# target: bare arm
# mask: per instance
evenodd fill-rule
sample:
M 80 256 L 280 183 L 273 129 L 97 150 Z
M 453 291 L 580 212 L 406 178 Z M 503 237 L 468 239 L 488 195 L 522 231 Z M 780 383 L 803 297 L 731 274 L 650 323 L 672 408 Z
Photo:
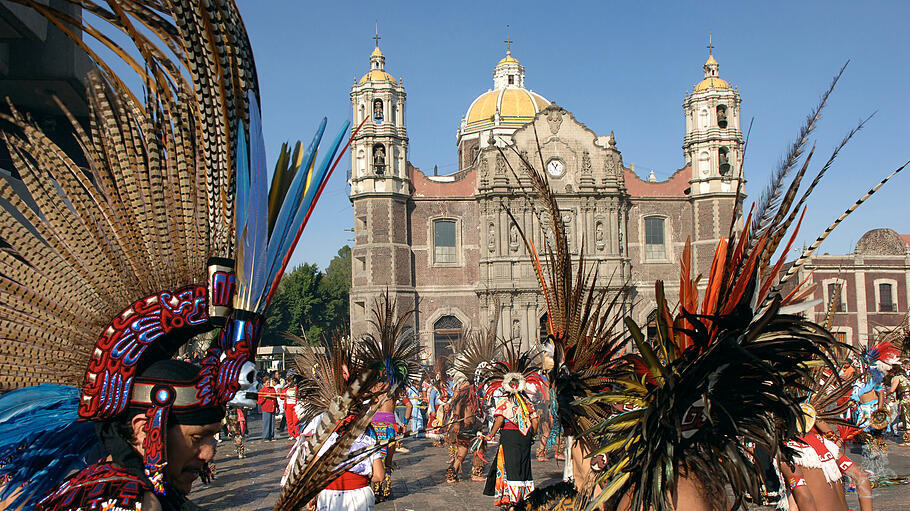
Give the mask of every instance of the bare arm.
M 406 425 L 410 419 L 411 419 L 413 410 L 413 406 L 412 401 L 408 398 L 406 396 L 405 401 L 405 417 L 404 421 Z
M 371 482 L 376 483 L 382 482 L 385 477 L 385 468 L 384 461 L 381 457 L 373 460 L 372 465 L 372 471 Z
M 797 466 L 792 466 L 785 463 L 781 463 L 780 468 L 785 480 L 785 484 L 788 484 L 794 499 L 800 511 L 817 511 L 817 507 L 811 492 L 805 482 L 805 479 L 801 469 Z
M 492 439 L 503 425 L 505 420 L 502 415 L 497 415 L 495 418 L 494 423 L 488 436 L 488 438 Z

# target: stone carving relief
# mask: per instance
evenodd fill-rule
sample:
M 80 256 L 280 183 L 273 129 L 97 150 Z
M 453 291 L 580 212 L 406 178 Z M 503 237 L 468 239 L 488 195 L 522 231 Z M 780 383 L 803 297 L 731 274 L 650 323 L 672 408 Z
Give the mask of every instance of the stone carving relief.
M 603 250 L 606 242 L 604 222 L 599 219 L 595 224 L 595 242 L 597 250 Z
M 511 338 L 514 339 L 520 339 L 520 322 L 517 318 L 512 321 L 511 334 Z
M 510 226 L 509 239 L 509 247 L 512 252 L 517 252 L 519 248 L 519 234 L 517 226 L 512 222 Z
M 496 160 L 496 175 L 504 175 L 506 168 L 506 163 L 504 157 L 499 153 Z
M 557 109 L 551 109 L 547 114 L 547 122 L 551 133 L 555 135 L 559 130 L 560 127 L 563 120 L 562 111 Z
M 488 248 L 491 253 L 495 251 L 495 242 L 496 236 L 494 223 L 490 222 L 488 228 Z
M 591 174 L 592 170 L 592 164 L 590 154 L 588 151 L 584 151 L 582 161 L 582 174 Z
M 574 211 L 562 211 L 561 214 L 563 223 L 565 227 L 565 231 L 567 242 L 567 246 L 570 252 L 574 249 L 573 238 L 573 234 L 575 230 L 574 219 Z

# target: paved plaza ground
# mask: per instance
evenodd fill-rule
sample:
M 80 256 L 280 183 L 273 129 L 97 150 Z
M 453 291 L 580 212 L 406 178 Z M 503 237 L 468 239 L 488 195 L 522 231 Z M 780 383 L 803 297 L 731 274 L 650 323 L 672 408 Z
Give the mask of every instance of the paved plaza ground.
M 238 461 L 231 442 L 220 443 L 216 458 L 217 478 L 206 486 L 198 482 L 191 496 L 193 501 L 209 510 L 263 511 L 272 509 L 278 494 L 278 483 L 286 463 L 285 457 L 291 444 L 284 433 L 273 442 L 263 442 L 257 439 L 260 431 L 258 420 L 251 423 L 251 434 L 248 438 L 245 459 Z M 406 443 L 411 453 L 395 455 L 400 468 L 394 474 L 393 499 L 376 505 L 376 511 L 436 511 L 493 510 L 492 498 L 481 495 L 483 483 L 470 481 L 468 462 L 462 475 L 463 481 L 455 484 L 445 483 L 444 472 L 448 458 L 446 449 L 432 446 L 430 440 L 413 438 Z M 894 511 L 910 509 L 910 485 L 874 489 L 875 511 Z M 555 461 L 541 462 L 533 461 L 533 473 L 536 484 L 544 485 L 560 480 L 563 466 Z M 889 441 L 889 467 L 898 474 L 910 474 L 910 447 L 901 447 Z M 850 493 L 847 499 L 853 509 L 858 509 L 856 498 Z M 496 445 L 490 447 L 487 459 L 491 459 Z M 859 460 L 859 453 L 851 453 L 851 457 Z

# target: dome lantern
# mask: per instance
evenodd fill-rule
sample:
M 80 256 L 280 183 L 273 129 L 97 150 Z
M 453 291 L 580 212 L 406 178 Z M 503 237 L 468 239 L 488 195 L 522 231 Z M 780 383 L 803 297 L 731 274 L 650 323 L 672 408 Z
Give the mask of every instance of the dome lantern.
M 729 83 L 719 77 L 719 65 L 713 55 L 713 45 L 710 40 L 708 45 L 709 54 L 708 58 L 703 66 L 704 72 L 704 79 L 694 87 L 694 91 L 697 92 L 710 89 L 727 90 L 731 89 Z
M 370 69 L 359 81 L 360 85 L 369 82 L 388 82 L 392 84 L 397 84 L 396 80 L 388 73 L 384 70 L 385 58 L 379 47 L 379 41 L 381 38 L 378 34 L 373 38 L 376 42 L 375 47 L 370 56 Z

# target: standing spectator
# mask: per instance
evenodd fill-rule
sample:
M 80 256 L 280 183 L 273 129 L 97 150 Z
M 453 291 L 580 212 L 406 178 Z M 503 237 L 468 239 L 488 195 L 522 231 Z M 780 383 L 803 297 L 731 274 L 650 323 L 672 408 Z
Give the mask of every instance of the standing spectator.
M 285 399 L 284 390 L 286 387 L 286 380 L 281 375 L 279 371 L 274 371 L 272 374 L 273 383 L 276 393 L 276 397 L 278 401 L 278 407 L 275 418 L 276 431 L 280 432 L 285 430 L 286 426 L 285 407 Z
M 285 406 L 284 405 L 285 418 L 287 425 L 288 435 L 292 442 L 300 435 L 299 420 L 296 410 L 296 387 L 292 382 L 286 386 L 282 393 L 283 394 Z
M 261 439 L 264 441 L 273 441 L 275 434 L 275 415 L 278 408 L 278 404 L 274 382 L 271 378 L 267 378 L 265 382 L 265 386 L 259 391 L 257 403 L 261 408 L 262 414 L 262 434 Z
M 408 386 L 408 394 L 407 396 L 412 405 L 411 428 L 411 433 L 413 433 L 415 438 L 420 437 L 420 431 L 424 429 L 423 417 L 420 408 L 420 394 L 417 387 L 413 386 Z

